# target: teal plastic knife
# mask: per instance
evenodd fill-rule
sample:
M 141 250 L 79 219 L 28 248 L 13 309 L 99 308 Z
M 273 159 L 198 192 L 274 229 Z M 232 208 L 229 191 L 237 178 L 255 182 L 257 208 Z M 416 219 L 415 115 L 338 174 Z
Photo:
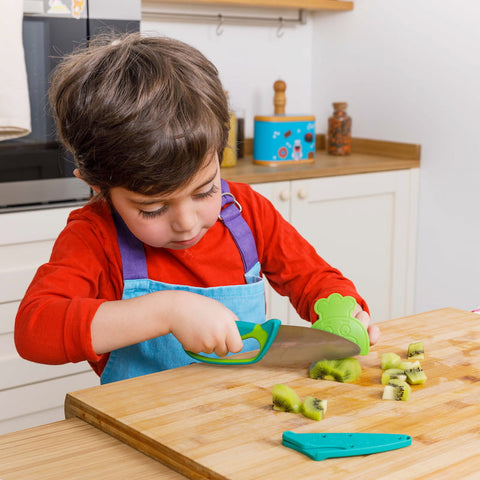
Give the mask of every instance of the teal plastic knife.
M 401 448 L 409 446 L 412 442 L 412 438 L 408 435 L 396 434 L 374 433 L 295 433 L 291 431 L 284 431 L 282 438 L 282 444 L 297 451 L 306 455 L 314 460 L 319 461 L 329 458 L 373 454 Z
M 249 358 L 235 356 L 220 357 L 199 353 L 185 352 L 193 358 L 206 363 L 234 365 L 243 365 L 255 363 L 261 360 L 263 366 L 274 366 L 307 367 L 313 362 L 323 359 L 340 359 L 360 354 L 360 348 L 357 344 L 343 337 L 330 332 L 301 326 L 284 325 L 277 319 L 272 319 L 260 324 L 241 321 L 236 322 L 242 340 L 255 339 L 258 347 L 252 351 Z

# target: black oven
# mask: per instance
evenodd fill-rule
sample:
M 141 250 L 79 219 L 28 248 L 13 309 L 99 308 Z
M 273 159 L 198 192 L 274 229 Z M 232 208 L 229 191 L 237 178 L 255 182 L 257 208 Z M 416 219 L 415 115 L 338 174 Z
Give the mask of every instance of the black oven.
M 0 212 L 51 207 L 83 202 L 89 198 L 90 190 L 84 183 L 73 177 L 73 160 L 70 154 L 63 149 L 57 140 L 54 123 L 49 111 L 47 94 L 50 74 L 62 55 L 68 54 L 77 47 L 88 43 L 88 39 L 99 33 L 112 31 L 117 33 L 139 31 L 140 27 L 141 0 L 25 0 L 24 5 L 23 30 L 23 42 L 28 83 L 31 118 L 31 133 L 24 137 L 0 142 Z

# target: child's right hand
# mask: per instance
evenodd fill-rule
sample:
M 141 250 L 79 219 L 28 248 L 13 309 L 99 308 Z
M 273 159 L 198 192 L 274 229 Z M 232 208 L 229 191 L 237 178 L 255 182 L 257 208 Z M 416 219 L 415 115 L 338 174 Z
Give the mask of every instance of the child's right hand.
M 175 292 L 189 296 L 179 300 L 170 320 L 170 331 L 179 341 L 185 349 L 194 353 L 213 353 L 221 357 L 231 353 L 239 352 L 243 347 L 243 343 L 236 325 L 237 317 L 232 311 L 216 300 L 200 295 L 188 292 Z
M 91 326 L 92 347 L 98 355 L 160 336 L 172 333 L 182 345 L 184 349 L 196 353 L 214 353 L 219 356 L 239 352 L 243 345 L 236 323 L 237 317 L 233 312 L 217 301 L 195 293 L 176 290 L 165 290 L 128 299 L 106 302 L 100 305 L 93 318 Z

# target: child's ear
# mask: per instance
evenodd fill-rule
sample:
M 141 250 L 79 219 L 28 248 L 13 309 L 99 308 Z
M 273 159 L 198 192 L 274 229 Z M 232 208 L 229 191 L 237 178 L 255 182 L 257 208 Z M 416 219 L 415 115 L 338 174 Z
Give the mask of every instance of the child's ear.
M 75 177 L 83 181 L 85 181 L 81 175 L 79 169 L 74 169 L 73 173 Z M 100 192 L 100 187 L 98 186 L 90 185 L 89 183 L 90 188 L 97 194 Z M 84 182 L 87 183 L 88 185 L 88 182 Z

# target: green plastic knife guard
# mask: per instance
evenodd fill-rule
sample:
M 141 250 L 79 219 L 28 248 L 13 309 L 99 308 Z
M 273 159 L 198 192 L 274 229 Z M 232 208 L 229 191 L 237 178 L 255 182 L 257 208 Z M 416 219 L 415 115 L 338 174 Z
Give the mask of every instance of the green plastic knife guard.
M 360 355 L 367 355 L 369 351 L 369 347 L 370 343 L 368 333 L 362 322 L 353 316 L 356 305 L 356 300 L 350 296 L 343 296 L 337 293 L 333 293 L 327 298 L 322 298 L 316 301 L 314 307 L 314 311 L 319 315 L 319 319 L 311 326 L 314 328 L 324 330 L 343 337 L 359 345 L 361 350 Z
M 251 358 L 242 359 L 238 358 L 222 357 L 212 357 L 187 351 L 186 352 L 189 356 L 202 362 L 214 364 L 245 365 L 255 363 L 261 360 L 272 344 L 276 336 L 281 323 L 281 321 L 277 319 L 271 319 L 262 324 L 256 324 L 249 322 L 237 321 L 236 324 L 242 339 L 253 338 L 259 341 L 260 349 L 257 355 Z

